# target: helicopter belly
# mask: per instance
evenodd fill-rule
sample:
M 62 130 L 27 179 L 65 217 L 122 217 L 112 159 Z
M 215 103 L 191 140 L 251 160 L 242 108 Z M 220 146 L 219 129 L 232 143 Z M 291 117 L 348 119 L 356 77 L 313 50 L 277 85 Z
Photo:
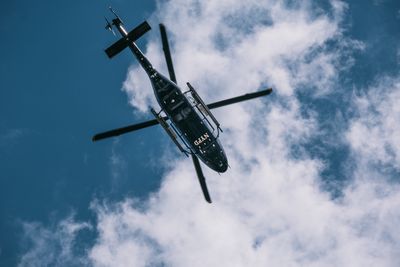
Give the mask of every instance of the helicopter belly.
M 155 72 L 155 75 L 150 76 L 156 98 L 160 106 L 169 118 L 173 126 L 193 153 L 198 157 L 208 166 L 212 169 L 218 172 L 225 172 L 228 167 L 227 159 L 224 151 L 220 143 L 211 130 L 195 110 L 189 101 L 176 84 L 171 82 L 159 73 Z
M 194 110 L 191 110 L 187 117 L 179 121 L 174 121 L 174 124 L 181 134 L 194 153 L 208 166 L 212 169 L 218 172 L 224 172 L 228 169 L 228 164 L 226 156 L 222 146 L 217 138 L 213 134 L 211 130 L 207 126 L 201 119 Z M 189 108 L 183 108 L 181 113 L 189 112 Z M 180 116 L 175 115 L 175 119 Z

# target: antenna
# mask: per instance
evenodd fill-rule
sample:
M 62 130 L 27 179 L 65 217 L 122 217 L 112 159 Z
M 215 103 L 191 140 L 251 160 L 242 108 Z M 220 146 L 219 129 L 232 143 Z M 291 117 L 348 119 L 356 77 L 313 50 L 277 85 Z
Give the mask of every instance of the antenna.
M 109 6 L 109 10 L 114 14 L 117 19 L 119 19 L 119 20 L 122 24 L 122 21 L 118 15 L 116 13 L 111 6 Z

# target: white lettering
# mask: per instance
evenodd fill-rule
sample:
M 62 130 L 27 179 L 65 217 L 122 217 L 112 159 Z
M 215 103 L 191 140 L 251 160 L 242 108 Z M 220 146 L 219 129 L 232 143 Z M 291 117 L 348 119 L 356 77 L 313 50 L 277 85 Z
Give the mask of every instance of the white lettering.
M 198 138 L 198 139 L 194 141 L 194 144 L 197 146 L 201 144 L 201 143 L 205 141 L 209 138 L 209 134 L 207 133 L 204 134 Z

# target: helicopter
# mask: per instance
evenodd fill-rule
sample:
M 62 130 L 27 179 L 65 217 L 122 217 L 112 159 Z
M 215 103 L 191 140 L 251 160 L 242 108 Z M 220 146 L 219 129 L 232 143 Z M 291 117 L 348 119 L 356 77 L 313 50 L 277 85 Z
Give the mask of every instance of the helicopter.
M 115 35 L 114 29 L 115 27 L 122 37 L 104 51 L 110 59 L 128 47 L 132 52 L 149 78 L 157 101 L 161 109 L 157 112 L 154 108 L 149 108 L 155 119 L 95 134 L 92 138 L 93 142 L 135 131 L 159 124 L 165 131 L 179 150 L 187 156 L 191 156 L 202 191 L 204 198 L 208 203 L 212 203 L 205 179 L 199 160 L 211 169 L 219 173 L 225 173 L 229 167 L 227 158 L 219 137 L 223 131 L 220 124 L 211 111 L 213 109 L 232 104 L 268 95 L 272 92 L 272 88 L 227 99 L 209 104 L 205 103 L 191 84 L 187 82 L 188 90 L 183 92 L 177 84 L 167 34 L 166 28 L 163 24 L 159 24 L 162 44 L 169 75 L 169 79 L 155 69 L 138 47 L 134 42 L 152 28 L 146 20 L 129 32 L 125 30 L 123 22 L 113 9 L 109 7 L 114 16 L 111 23 L 106 17 L 106 29 L 111 31 Z

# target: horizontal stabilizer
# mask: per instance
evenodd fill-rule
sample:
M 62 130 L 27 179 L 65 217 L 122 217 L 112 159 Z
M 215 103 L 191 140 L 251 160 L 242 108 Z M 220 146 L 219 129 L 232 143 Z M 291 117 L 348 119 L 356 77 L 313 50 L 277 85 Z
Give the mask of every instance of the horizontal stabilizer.
M 105 50 L 105 51 L 107 55 L 110 59 L 119 53 L 126 48 L 128 44 L 125 38 L 121 38 L 116 42 Z
M 110 59 L 119 53 L 123 50 L 128 46 L 128 42 L 133 42 L 140 38 L 142 35 L 151 29 L 150 25 L 145 21 L 139 25 L 131 31 L 128 33 L 127 37 L 123 37 L 116 42 L 105 50 L 105 51 L 107 55 Z
M 148 31 L 152 29 L 151 28 L 147 21 L 145 21 L 139 25 L 128 33 L 128 37 L 130 41 L 135 41 L 138 39 Z

